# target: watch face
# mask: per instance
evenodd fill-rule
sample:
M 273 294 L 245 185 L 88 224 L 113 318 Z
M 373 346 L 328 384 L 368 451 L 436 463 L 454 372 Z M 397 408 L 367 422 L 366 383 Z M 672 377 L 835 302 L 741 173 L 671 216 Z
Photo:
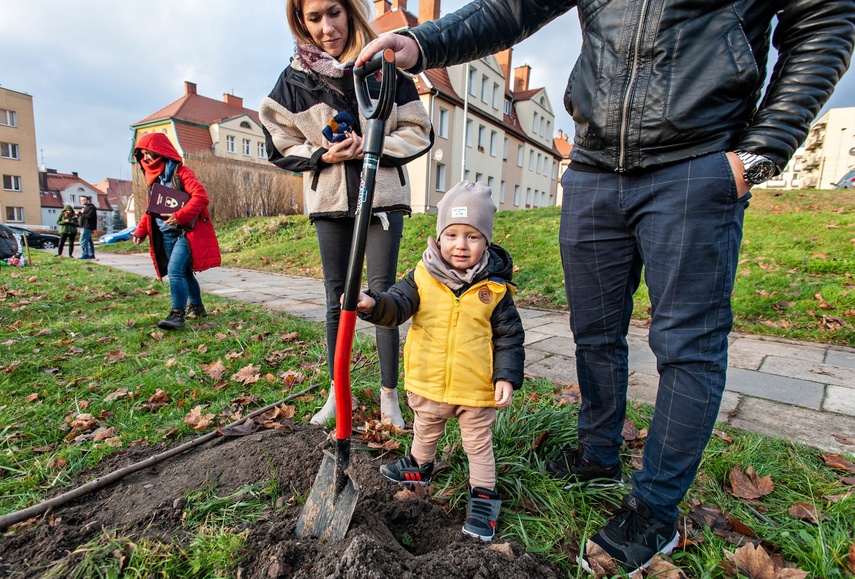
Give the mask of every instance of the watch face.
M 754 164 L 746 170 L 746 181 L 753 184 L 759 184 L 768 180 L 774 175 L 775 169 L 774 162 L 762 160 Z

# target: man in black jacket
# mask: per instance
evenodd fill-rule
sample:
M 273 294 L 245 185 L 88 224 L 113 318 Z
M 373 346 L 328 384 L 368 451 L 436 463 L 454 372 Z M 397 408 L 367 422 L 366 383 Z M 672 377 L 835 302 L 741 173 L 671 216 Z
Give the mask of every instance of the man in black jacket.
M 584 35 L 581 53 L 569 78 L 564 104 L 576 123 L 570 167 L 561 178 L 564 191 L 559 237 L 582 399 L 578 422 L 579 446 L 548 466 L 550 473 L 572 484 L 621 480 L 619 456 L 628 378 L 628 325 L 643 266 L 651 303 L 650 345 L 657 358 L 660 379 L 656 406 L 644 451 L 642 469 L 632 475 L 633 486 L 615 517 L 582 548 L 579 560 L 586 569 L 597 545 L 629 572 L 646 567 L 657 553 L 671 553 L 679 538 L 675 525 L 680 503 L 693 480 L 716 418 L 725 384 L 728 337 L 732 324 L 731 296 L 742 235 L 743 217 L 752 186 L 766 181 L 785 166 L 848 65 L 855 37 L 855 0 L 778 0 L 478 0 L 440 19 L 370 42 L 356 61 L 358 66 L 382 48 L 394 48 L 398 64 L 414 73 L 430 67 L 444 67 L 493 54 L 523 40 L 551 20 L 576 6 Z M 766 73 L 770 43 L 779 55 L 767 85 Z
M 94 248 L 94 244 L 92 240 L 92 233 L 97 227 L 97 212 L 95 206 L 92 204 L 89 196 L 81 196 L 81 200 L 83 207 L 80 211 L 80 225 L 81 231 L 80 243 L 82 255 L 79 259 L 95 259 Z

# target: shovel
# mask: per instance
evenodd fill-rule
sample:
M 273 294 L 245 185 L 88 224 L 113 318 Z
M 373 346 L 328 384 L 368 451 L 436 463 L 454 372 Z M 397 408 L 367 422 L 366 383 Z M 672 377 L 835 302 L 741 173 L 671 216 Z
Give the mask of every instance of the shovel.
M 314 538 L 331 541 L 342 540 L 346 534 L 358 499 L 359 485 L 346 471 L 349 465 L 352 428 L 352 406 L 350 372 L 350 362 L 357 315 L 356 310 L 360 289 L 367 233 L 371 218 L 376 174 L 383 148 L 385 123 L 391 112 L 396 92 L 396 75 L 394 51 L 387 49 L 376 55 L 362 67 L 354 68 L 355 91 L 360 110 L 367 120 L 363 146 L 364 157 L 353 237 L 341 308 L 334 365 L 334 392 L 336 403 L 336 432 L 335 455 L 325 450 L 321 466 L 297 523 L 295 533 L 297 538 Z M 366 83 L 368 77 L 382 68 L 382 78 L 378 100 L 373 104 Z

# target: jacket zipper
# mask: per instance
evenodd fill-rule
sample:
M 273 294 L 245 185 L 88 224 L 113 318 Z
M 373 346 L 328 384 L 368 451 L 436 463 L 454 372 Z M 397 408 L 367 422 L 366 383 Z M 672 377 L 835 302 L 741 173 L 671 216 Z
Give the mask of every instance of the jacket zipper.
M 448 403 L 450 389 L 453 382 L 453 363 L 452 365 L 453 356 L 449 354 L 454 351 L 454 345 L 456 341 L 456 324 L 460 309 L 460 296 L 455 296 L 451 314 L 446 351 L 449 355 L 446 356 L 446 381 L 443 396 L 443 403 Z
M 641 24 L 638 28 L 633 46 L 633 53 L 628 86 L 623 102 L 620 132 L 620 146 L 618 170 L 623 171 L 625 165 L 626 143 L 628 128 L 628 119 L 630 102 L 632 97 L 638 66 L 639 54 L 642 36 L 645 28 L 644 23 L 649 0 L 644 0 L 641 6 L 639 18 Z

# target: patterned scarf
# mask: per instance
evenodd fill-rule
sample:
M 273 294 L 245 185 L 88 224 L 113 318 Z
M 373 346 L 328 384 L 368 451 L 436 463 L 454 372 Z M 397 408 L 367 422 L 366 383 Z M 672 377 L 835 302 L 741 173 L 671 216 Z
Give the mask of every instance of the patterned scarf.
M 463 273 L 452 267 L 442 258 L 440 249 L 435 240 L 430 236 L 428 240 L 428 245 L 423 254 L 422 261 L 428 273 L 433 277 L 453 290 L 458 290 L 467 285 L 471 284 L 475 277 L 486 268 L 489 260 L 489 251 L 485 250 L 477 264 Z
M 351 92 L 345 88 L 353 85 L 352 74 L 354 62 L 341 63 L 336 59 L 313 44 L 301 43 L 297 45 L 297 53 L 296 58 L 303 67 L 316 75 L 319 81 L 339 94 L 344 95 Z

